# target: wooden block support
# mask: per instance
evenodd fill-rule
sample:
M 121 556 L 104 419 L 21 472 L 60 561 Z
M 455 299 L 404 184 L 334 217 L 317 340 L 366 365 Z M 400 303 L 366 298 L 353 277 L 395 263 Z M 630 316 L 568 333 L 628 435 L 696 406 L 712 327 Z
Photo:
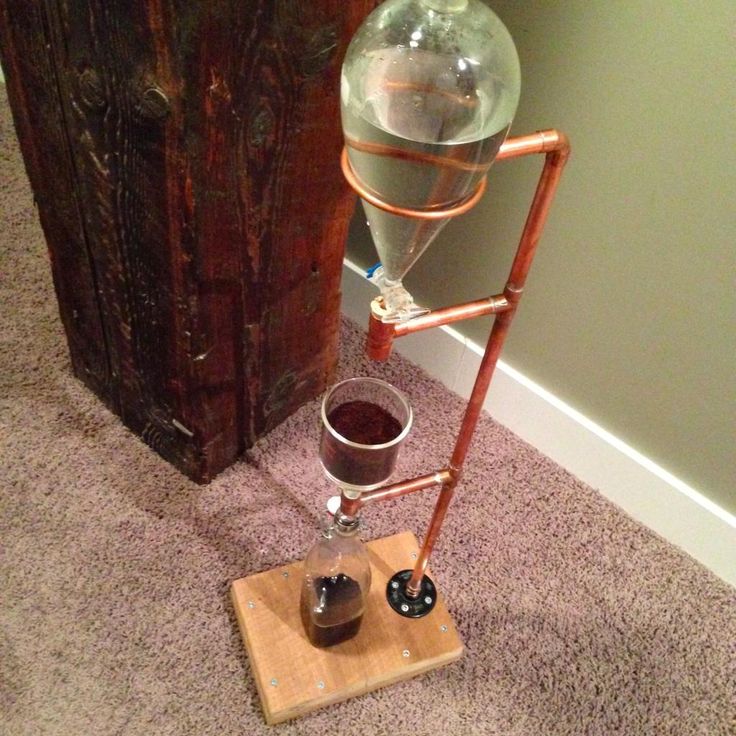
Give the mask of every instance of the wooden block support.
M 412 567 L 418 548 L 417 540 L 410 531 L 367 543 L 372 569 L 372 584 L 360 633 L 351 640 L 327 649 L 314 648 L 308 641 L 301 622 L 299 605 L 302 576 L 302 561 L 233 581 L 231 594 L 241 632 L 248 654 L 267 723 L 272 724 L 299 717 L 319 708 L 348 699 L 446 665 L 462 656 L 463 645 L 441 596 L 430 614 L 420 619 L 408 619 L 397 614 L 389 607 L 385 597 L 386 584 L 396 571 Z
M 340 173 L 339 79 L 342 59 L 353 32 L 378 0 L 222 0 L 217 2 L 0 0 L 0 56 L 20 144 L 49 250 L 54 281 L 74 371 L 138 436 L 194 480 L 204 483 L 331 381 L 336 359 L 343 248 L 355 198 Z

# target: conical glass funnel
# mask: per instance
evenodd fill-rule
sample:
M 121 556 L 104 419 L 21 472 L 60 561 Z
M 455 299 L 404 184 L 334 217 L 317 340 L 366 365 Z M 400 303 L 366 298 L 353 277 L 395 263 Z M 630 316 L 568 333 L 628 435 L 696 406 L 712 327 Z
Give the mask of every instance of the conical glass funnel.
M 500 20 L 479 0 L 387 0 L 368 17 L 353 38 L 343 65 L 341 87 L 342 120 L 350 165 L 363 187 L 382 201 L 399 208 L 428 213 L 452 208 L 471 195 L 489 168 L 507 134 L 518 103 L 520 87 L 519 63 L 513 41 Z M 372 276 L 384 295 L 385 322 L 403 321 L 421 312 L 400 282 L 449 219 L 424 219 L 396 214 L 362 201 L 382 267 Z

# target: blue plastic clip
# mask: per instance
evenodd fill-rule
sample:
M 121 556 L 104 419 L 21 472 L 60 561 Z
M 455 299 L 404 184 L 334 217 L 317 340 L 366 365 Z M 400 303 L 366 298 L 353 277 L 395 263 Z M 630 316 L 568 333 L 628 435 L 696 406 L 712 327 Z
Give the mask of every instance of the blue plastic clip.
M 380 261 L 369 268 L 366 272 L 366 277 L 370 279 L 378 268 L 382 266 Z

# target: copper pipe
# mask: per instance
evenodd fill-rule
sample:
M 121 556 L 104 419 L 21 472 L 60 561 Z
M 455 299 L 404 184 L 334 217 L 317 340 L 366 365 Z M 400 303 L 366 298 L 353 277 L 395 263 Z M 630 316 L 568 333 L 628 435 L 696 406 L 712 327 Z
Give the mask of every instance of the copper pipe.
M 519 281 L 523 265 L 517 260 L 504 295 L 440 309 L 400 324 L 384 324 L 373 307 L 369 321 L 367 352 L 370 358 L 377 361 L 386 361 L 390 355 L 394 338 L 417 331 L 487 314 L 495 314 L 509 307 L 501 299 L 516 303 L 520 297 L 519 288 L 523 288 L 524 279 Z M 507 139 L 502 145 L 496 158 L 501 160 L 542 153 L 548 154 L 537 191 L 546 190 L 551 192 L 541 217 L 538 206 L 534 219 L 536 230 L 530 228 L 536 197 L 529 214 L 524 234 L 529 239 L 538 241 L 557 183 L 548 179 L 559 177 L 569 154 L 569 142 L 564 133 L 551 129 L 524 136 Z M 346 150 L 343 150 L 341 162 L 351 184 L 361 195 L 360 185 L 350 168 Z M 390 205 L 376 201 L 372 202 L 385 209 Z M 409 210 L 404 210 L 404 216 L 413 216 Z M 348 139 L 348 145 L 355 145 L 354 141 Z
M 341 497 L 340 512 L 347 517 L 354 518 L 365 505 L 381 501 L 394 499 L 404 495 L 447 483 L 452 477 L 451 470 L 443 469 L 433 473 L 405 480 L 370 491 L 363 492 L 356 498 L 349 498 L 341 491 Z
M 411 578 L 407 586 L 407 594 L 416 597 L 457 483 L 481 412 L 494 370 L 522 292 L 559 181 L 570 151 L 569 141 L 563 133 L 555 130 L 544 130 L 534 134 L 508 139 L 501 147 L 495 159 L 501 160 L 542 153 L 546 154 L 545 161 L 503 295 L 442 309 L 398 325 L 384 323 L 372 308 L 369 329 L 369 356 L 383 361 L 389 356 L 394 337 L 483 314 L 497 314 L 458 434 L 447 473 L 424 542 Z M 346 149 L 342 150 L 341 162 L 342 168 L 348 182 L 363 199 L 385 211 L 402 216 L 424 219 L 450 218 L 466 212 L 480 199 L 486 186 L 485 176 L 470 196 L 452 207 L 427 211 L 398 207 L 382 200 L 378 194 L 364 187 L 352 171 Z M 411 480 L 371 492 L 374 500 L 392 498 L 436 484 L 434 480 L 427 486 L 422 484 L 434 475 Z M 345 499 L 344 495 L 340 510 L 357 512 L 362 504 L 360 499 Z M 387 155 L 398 155 L 394 148 L 370 151 Z M 430 163 L 448 166 L 453 165 L 449 159 Z M 353 140 L 347 144 L 357 147 Z
M 399 337 L 426 329 L 480 316 L 495 314 L 508 310 L 511 306 L 505 295 L 501 294 L 463 304 L 437 309 L 427 314 L 416 317 L 405 322 L 394 325 L 394 336 Z
M 503 160 L 528 155 L 555 152 L 569 154 L 569 142 L 565 134 L 554 129 L 547 129 L 530 134 L 507 139 L 501 146 L 495 160 Z
M 511 304 L 504 293 L 483 299 L 439 309 L 402 323 L 384 323 L 381 318 L 381 296 L 374 299 L 371 305 L 366 349 L 369 357 L 376 361 L 386 361 L 391 353 L 393 340 L 401 336 L 466 319 L 500 313 L 511 308 Z
M 362 506 L 379 501 L 390 500 L 414 492 L 427 489 L 434 486 L 446 484 L 450 480 L 452 476 L 449 470 L 444 469 L 434 473 L 403 481 L 381 488 L 363 493 L 360 499 Z
M 341 159 L 342 171 L 348 183 L 362 199 L 374 206 L 395 215 L 412 218 L 432 220 L 452 218 L 464 213 L 473 207 L 481 199 L 486 187 L 486 177 L 481 178 L 475 190 L 466 197 L 450 205 L 437 209 L 422 210 L 402 207 L 384 201 L 378 194 L 367 187 L 358 179 L 351 167 L 347 154 L 347 149 L 343 148 Z
M 518 291 L 518 295 L 508 310 L 501 313 L 496 317 L 466 409 L 452 454 L 450 466 L 455 469 L 459 477 L 463 465 L 475 430 L 496 365 L 520 296 Z M 407 596 L 412 597 L 418 596 L 421 588 L 421 581 L 425 573 L 432 550 L 440 532 L 442 524 L 454 492 L 455 483 L 443 488 L 439 497 L 421 550 L 411 578 L 407 585 Z
M 429 527 L 411 578 L 407 584 L 406 593 L 409 598 L 416 598 L 421 590 L 421 582 L 426 572 L 430 556 L 436 541 L 439 536 L 443 522 L 453 496 L 457 481 L 453 479 L 442 486 Z
M 551 144 L 547 141 L 545 162 L 527 218 L 510 274 L 506 288 L 504 292 L 508 298 L 518 302 L 541 235 L 565 165 L 569 157 L 570 147 L 567 137 L 561 133 L 557 133 L 555 146 L 550 148 Z M 551 131 L 544 131 L 547 136 Z
M 374 299 L 371 305 L 371 313 L 369 318 L 368 335 L 366 346 L 367 353 L 370 359 L 377 361 L 387 361 L 390 355 L 395 334 L 395 324 L 383 322 L 377 312 L 380 307 L 378 302 L 381 298 Z
M 510 306 L 496 317 L 460 428 L 450 462 L 450 467 L 457 479 L 460 475 L 485 399 L 495 367 L 517 307 L 553 199 L 565 164 L 570 152 L 569 141 L 565 135 L 556 131 L 545 131 L 513 140 L 503 156 L 509 158 L 534 153 L 546 153 L 545 162 L 525 224 L 504 292 Z M 454 491 L 455 482 L 444 485 L 437 502 L 429 528 L 411 578 L 407 586 L 407 594 L 413 598 L 419 594 L 421 582 Z
M 516 307 L 498 316 L 494 323 L 466 409 L 460 428 L 452 456 L 451 463 L 454 467 L 461 468 L 464 462 L 481 412 L 494 370 L 515 311 Z
M 353 498 L 348 498 L 341 489 L 340 500 L 340 507 L 339 512 L 345 516 L 351 518 L 355 518 L 358 514 L 362 506 L 361 497 Z

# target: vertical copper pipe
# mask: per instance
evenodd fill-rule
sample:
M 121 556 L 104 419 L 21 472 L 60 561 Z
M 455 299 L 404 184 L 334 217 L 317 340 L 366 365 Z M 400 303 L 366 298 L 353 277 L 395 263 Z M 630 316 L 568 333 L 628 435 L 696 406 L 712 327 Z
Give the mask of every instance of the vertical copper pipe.
M 427 565 L 457 483 L 481 412 L 494 370 L 509 328 L 515 309 L 514 302 L 512 308 L 497 315 L 486 348 L 460 428 L 450 462 L 450 468 L 455 474 L 454 482 L 444 485 L 439 497 L 421 550 L 411 578 L 407 586 L 407 594 L 411 597 L 416 597 L 420 591 L 422 579 L 426 571 Z
M 426 572 L 430 556 L 436 541 L 439 536 L 443 522 L 453 496 L 457 481 L 454 479 L 442 486 L 425 539 L 410 580 L 407 584 L 406 593 L 409 598 L 415 598 L 421 593 L 421 582 Z
M 540 238 L 565 165 L 569 157 L 570 149 L 568 138 L 561 133 L 552 130 L 556 135 L 555 148 L 546 154 L 545 162 L 527 218 L 515 259 L 512 265 L 508 283 L 519 292 L 517 302 L 520 297 L 520 292 L 523 287 Z
M 356 517 L 363 505 L 360 497 L 352 498 L 347 497 L 344 492 L 341 491 L 340 501 L 341 501 L 339 510 L 341 514 L 347 517 L 352 518 Z
M 386 361 L 390 356 L 395 335 L 395 324 L 382 322 L 381 318 L 377 315 L 372 302 L 369 320 L 368 335 L 366 345 L 366 351 L 370 359 L 377 361 Z
M 521 237 L 504 292 L 510 308 L 497 314 L 461 425 L 450 462 L 450 471 L 456 475 L 454 481 L 443 486 L 431 520 L 428 531 L 411 578 L 407 586 L 407 594 L 411 597 L 418 596 L 431 553 L 438 536 L 471 442 L 495 367 L 514 315 L 553 199 L 565 164 L 569 155 L 569 143 L 565 135 L 554 131 L 546 131 L 541 134 L 527 137 L 530 142 L 546 153 L 545 162 Z M 517 150 L 504 157 L 510 157 L 527 154 L 531 145 L 520 145 Z

